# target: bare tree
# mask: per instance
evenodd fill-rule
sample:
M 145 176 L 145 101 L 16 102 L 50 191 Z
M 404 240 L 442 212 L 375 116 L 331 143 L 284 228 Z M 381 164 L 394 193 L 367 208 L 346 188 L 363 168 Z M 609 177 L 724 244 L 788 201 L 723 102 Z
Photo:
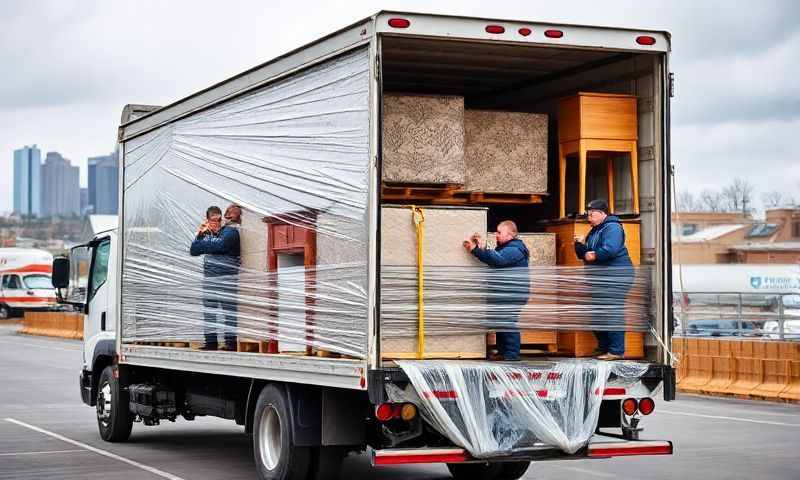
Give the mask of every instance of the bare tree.
M 782 192 L 775 190 L 762 194 L 762 201 L 765 208 L 773 208 L 781 206 L 785 204 L 787 199 L 784 199 L 784 196 Z
M 723 200 L 726 205 L 726 211 L 741 212 L 744 214 L 748 214 L 752 208 L 753 201 L 754 187 L 746 180 L 739 178 L 735 178 L 733 182 L 723 188 L 721 193 Z
M 699 203 L 702 209 L 702 210 L 710 212 L 722 212 L 726 211 L 725 200 L 720 192 L 706 189 L 707 190 L 702 191 L 699 197 Z
M 677 199 L 677 207 L 678 211 L 683 212 L 694 212 L 702 210 L 701 203 L 694 195 L 691 191 L 686 190 L 679 192 Z

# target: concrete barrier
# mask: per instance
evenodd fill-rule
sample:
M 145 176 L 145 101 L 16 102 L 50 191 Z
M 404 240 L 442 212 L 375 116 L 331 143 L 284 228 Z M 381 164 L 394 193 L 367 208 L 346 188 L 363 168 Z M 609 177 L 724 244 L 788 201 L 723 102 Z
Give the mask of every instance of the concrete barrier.
M 672 340 L 680 362 L 677 366 L 678 390 L 684 392 L 768 400 L 800 401 L 800 342 L 771 341 L 738 339 L 676 338 Z
M 24 317 L 21 333 L 31 335 L 47 336 L 71 339 L 83 339 L 83 314 L 72 312 L 48 312 L 26 311 Z

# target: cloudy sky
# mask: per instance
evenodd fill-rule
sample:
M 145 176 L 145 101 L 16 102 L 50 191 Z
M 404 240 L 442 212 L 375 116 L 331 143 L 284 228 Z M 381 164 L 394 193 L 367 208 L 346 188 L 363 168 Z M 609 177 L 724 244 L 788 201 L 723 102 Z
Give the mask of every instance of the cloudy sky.
M 82 185 L 86 184 L 86 158 L 111 152 L 122 107 L 127 103 L 166 104 L 372 14 L 380 8 L 473 16 L 670 30 L 673 36 L 672 70 L 677 75 L 676 97 L 673 101 L 673 161 L 677 167 L 678 189 L 696 191 L 723 186 L 737 176 L 748 179 L 760 193 L 777 189 L 800 198 L 800 157 L 797 140 L 800 130 L 800 3 L 795 0 L 748 2 L 742 0 L 641 2 L 637 1 L 431 1 L 342 2 L 297 0 L 285 3 L 257 1 L 181 1 L 3 0 L 0 4 L 0 62 L 3 74 L 0 83 L 0 212 L 11 210 L 13 149 L 36 143 L 44 152 L 56 150 L 81 167 Z

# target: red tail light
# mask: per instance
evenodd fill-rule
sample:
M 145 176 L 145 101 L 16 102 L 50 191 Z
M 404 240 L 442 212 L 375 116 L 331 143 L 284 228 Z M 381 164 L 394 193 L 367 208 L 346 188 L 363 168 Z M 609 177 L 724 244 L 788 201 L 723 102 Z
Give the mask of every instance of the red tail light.
M 529 28 L 520 28 L 518 31 L 519 34 L 523 36 L 529 36 L 532 32 L 533 31 Z
M 622 403 L 622 410 L 626 415 L 631 416 L 635 414 L 637 410 L 638 406 L 637 400 L 633 398 L 627 398 Z
M 545 36 L 549 38 L 562 38 L 564 34 L 563 35 L 563 31 L 559 30 L 551 29 L 550 30 L 546 30 L 544 33 Z
M 388 20 L 388 25 L 393 28 L 408 28 L 410 25 L 410 21 L 406 19 L 402 18 L 393 18 Z
M 652 413 L 655 408 L 655 401 L 651 398 L 647 397 L 643 398 L 639 401 L 639 405 L 638 407 L 640 412 L 644 415 L 648 415 Z
M 604 395 L 609 396 L 624 395 L 626 394 L 626 390 L 625 388 L 615 387 L 609 387 L 604 389 L 603 394 Z
M 638 36 L 636 39 L 636 43 L 642 45 L 648 46 L 653 45 L 656 43 L 656 39 L 654 37 L 650 36 Z
M 385 422 L 388 421 L 394 417 L 395 409 L 393 405 L 389 403 L 381 403 L 376 409 L 375 415 L 377 420 L 381 422 Z
M 496 34 L 501 34 L 505 32 L 505 28 L 503 26 L 497 25 L 487 25 L 485 29 L 487 33 Z

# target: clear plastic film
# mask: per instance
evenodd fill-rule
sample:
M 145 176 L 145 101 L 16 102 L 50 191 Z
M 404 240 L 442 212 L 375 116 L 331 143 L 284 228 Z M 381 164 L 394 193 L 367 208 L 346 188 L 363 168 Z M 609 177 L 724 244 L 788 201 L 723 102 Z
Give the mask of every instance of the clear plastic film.
M 122 314 L 122 338 L 124 342 L 229 342 L 239 340 L 271 343 L 272 352 L 305 351 L 310 347 L 365 358 L 367 341 L 367 207 L 369 176 L 369 66 L 367 49 L 359 49 L 126 142 L 124 158 L 124 192 Z M 241 206 L 241 217 L 223 220 L 217 245 L 195 249 L 192 242 L 209 234 L 197 235 L 209 206 L 218 206 L 224 213 L 232 203 Z
M 610 377 L 615 378 L 615 385 L 636 382 L 647 370 L 647 364 L 632 362 L 608 362 L 593 360 L 566 359 L 555 362 L 499 363 L 456 361 L 397 361 L 411 381 L 405 389 L 393 385 L 387 385 L 387 393 L 392 402 L 413 402 L 421 406 L 421 414 L 436 430 L 476 458 L 484 458 L 524 451 L 541 443 L 558 448 L 571 455 L 586 445 L 596 429 L 603 392 Z
M 651 296 L 651 267 L 585 267 L 539 266 L 516 268 L 490 268 L 483 264 L 462 267 L 424 266 L 424 316 L 426 334 L 446 334 L 455 332 L 542 329 L 628 331 L 650 331 L 653 315 Z M 418 296 L 416 267 L 384 266 L 382 270 L 381 312 L 382 328 L 385 336 L 415 334 L 417 327 Z

